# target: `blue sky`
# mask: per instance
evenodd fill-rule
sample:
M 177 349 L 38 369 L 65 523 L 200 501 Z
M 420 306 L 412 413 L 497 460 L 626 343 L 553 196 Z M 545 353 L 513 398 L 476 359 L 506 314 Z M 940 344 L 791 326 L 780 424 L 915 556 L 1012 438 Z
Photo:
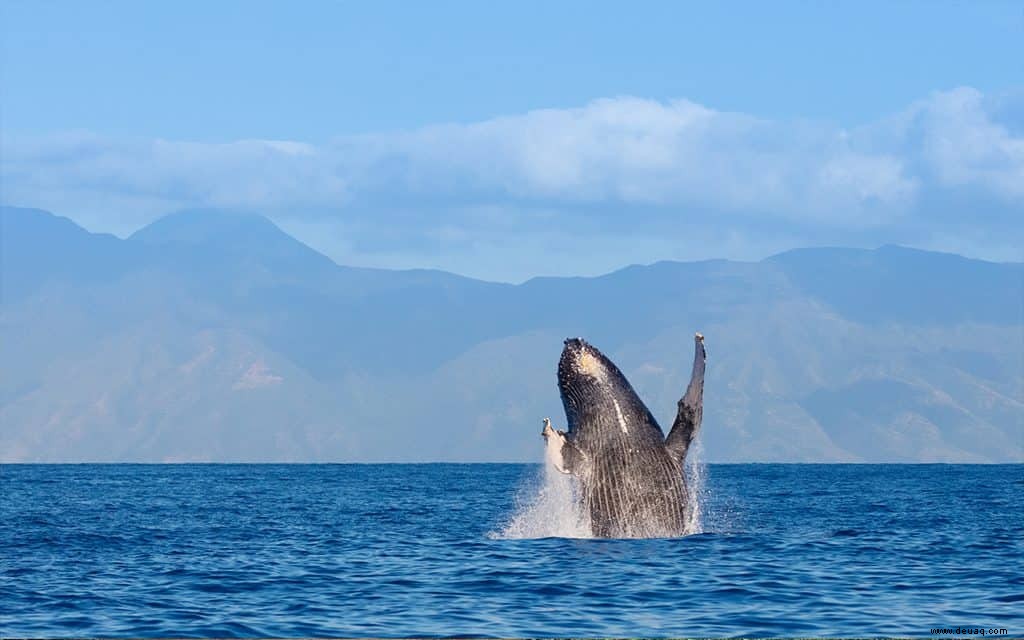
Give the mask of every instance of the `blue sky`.
M 0 178 L 4 203 L 49 208 L 95 230 L 128 233 L 163 213 L 182 208 L 217 207 L 258 211 L 341 263 L 392 267 L 438 267 L 492 279 L 519 280 L 534 274 L 596 274 L 631 262 L 718 257 L 753 259 L 794 246 L 825 244 L 868 246 L 894 242 L 1002 260 L 1024 259 L 1024 6 L 1017 3 L 558 3 L 380 2 L 228 3 L 6 2 L 0 5 L 3 45 Z

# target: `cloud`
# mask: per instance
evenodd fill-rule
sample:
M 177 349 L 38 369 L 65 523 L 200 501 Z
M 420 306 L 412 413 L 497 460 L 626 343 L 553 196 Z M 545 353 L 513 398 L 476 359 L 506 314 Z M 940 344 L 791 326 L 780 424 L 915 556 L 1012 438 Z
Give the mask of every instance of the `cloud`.
M 853 151 L 840 132 L 759 120 L 746 115 L 716 112 L 684 100 L 665 104 L 633 98 L 599 100 L 579 109 L 539 111 L 465 127 L 449 127 L 414 134 L 392 141 L 414 165 L 437 167 L 442 160 L 437 151 L 446 149 L 447 165 L 472 178 L 472 182 L 512 199 L 578 204 L 606 203 L 662 207 L 694 207 L 726 213 L 751 213 L 787 218 L 816 218 L 825 223 L 837 222 L 836 211 L 848 216 L 879 203 L 896 206 L 913 196 L 915 185 L 903 175 L 900 160 L 885 154 L 867 155 Z
M 585 251 L 582 244 L 559 240 L 559 233 L 601 238 L 605 253 L 623 231 L 632 230 L 641 245 L 660 252 L 649 259 L 690 256 L 664 255 L 666 244 L 684 245 L 690 237 L 755 251 L 777 249 L 772 242 L 873 242 L 946 243 L 968 229 L 980 255 L 1001 255 L 1024 234 L 1024 143 L 1021 102 L 962 88 L 933 94 L 882 120 L 849 130 L 818 122 L 766 120 L 752 115 L 719 111 L 685 100 L 662 102 L 632 97 L 600 99 L 578 108 L 540 110 L 468 124 L 435 125 L 417 130 L 340 138 L 313 145 L 286 141 L 246 140 L 224 144 L 158 140 L 118 140 L 85 133 L 38 137 L 4 136 L 0 174 L 5 202 L 44 207 L 92 221 L 94 226 L 135 226 L 169 210 L 186 207 L 221 207 L 262 211 L 297 229 L 319 229 L 321 246 L 340 259 L 366 263 L 386 254 L 392 262 L 432 255 L 442 261 L 459 252 L 483 259 L 501 243 L 533 247 L 530 261 L 549 250 Z M 323 241 L 326 228 L 343 241 Z M 964 206 L 971 208 L 970 224 L 964 218 Z
M 919 153 L 924 164 L 932 170 L 932 175 L 942 187 L 975 187 L 1013 201 L 1024 201 L 1024 137 L 1014 136 L 1006 126 L 994 120 L 982 94 L 972 89 L 961 89 L 935 96 L 911 109 L 908 115 L 910 122 L 906 127 L 906 131 L 917 131 L 920 144 Z
M 158 140 L 117 140 L 86 133 L 71 133 L 35 138 L 8 135 L 3 141 L 3 158 L 0 168 L 5 202 L 52 208 L 73 216 L 77 210 L 118 212 L 135 223 L 172 210 L 187 207 L 219 207 L 263 210 L 302 209 L 342 200 L 346 187 L 344 177 L 336 173 L 322 151 L 308 144 L 284 141 L 248 140 L 219 144 Z

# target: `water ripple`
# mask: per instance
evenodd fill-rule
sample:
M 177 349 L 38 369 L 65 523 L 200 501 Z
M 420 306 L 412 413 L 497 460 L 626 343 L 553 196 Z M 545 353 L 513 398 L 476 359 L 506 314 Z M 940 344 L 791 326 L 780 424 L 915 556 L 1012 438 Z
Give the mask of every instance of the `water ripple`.
M 1010 636 L 1024 632 L 1021 521 L 1018 507 L 1024 466 L 714 465 L 703 471 L 701 533 L 677 539 L 589 540 L 580 514 L 563 509 L 566 486 L 546 489 L 542 470 L 534 465 L 39 465 L 0 468 L 0 636 L 217 637 L 286 636 L 735 636 L 922 636 L 936 626 L 972 624 L 1009 628 Z

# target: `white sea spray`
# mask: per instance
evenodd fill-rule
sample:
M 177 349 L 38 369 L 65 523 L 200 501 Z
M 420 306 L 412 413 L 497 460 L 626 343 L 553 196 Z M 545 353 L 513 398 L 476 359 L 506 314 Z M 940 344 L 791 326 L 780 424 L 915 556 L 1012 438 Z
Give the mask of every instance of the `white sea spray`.
M 588 515 L 582 503 L 577 479 L 571 475 L 558 471 L 552 457 L 556 451 L 551 447 L 546 447 L 545 459 L 540 471 L 518 492 L 515 511 L 509 520 L 501 529 L 490 534 L 493 539 L 530 539 L 550 537 L 573 538 L 589 538 L 593 537 Z M 688 488 L 687 520 L 684 535 L 704 533 L 703 511 L 706 494 L 706 475 L 707 467 L 703 459 L 703 448 L 698 439 L 690 447 L 684 469 Z
M 688 493 L 688 501 L 687 520 L 685 530 L 686 535 L 704 533 L 704 522 L 703 513 L 707 489 L 706 488 L 707 465 L 704 461 L 704 451 L 703 446 L 698 436 L 692 443 L 688 451 L 684 465 L 684 471 L 687 483 Z
M 547 446 L 544 464 L 537 477 L 521 491 L 518 497 L 515 513 L 502 530 L 490 534 L 495 539 L 528 539 L 549 537 L 580 538 L 592 537 L 589 519 L 582 506 L 577 480 L 570 475 L 558 471 L 551 457 L 553 449 Z

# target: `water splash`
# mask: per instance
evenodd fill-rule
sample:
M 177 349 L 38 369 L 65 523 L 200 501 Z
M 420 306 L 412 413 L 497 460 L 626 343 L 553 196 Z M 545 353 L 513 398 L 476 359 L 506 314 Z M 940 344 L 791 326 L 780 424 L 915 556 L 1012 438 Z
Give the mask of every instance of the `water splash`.
M 684 472 L 686 477 L 688 492 L 688 516 L 685 531 L 685 535 L 699 534 L 704 532 L 703 513 L 706 495 L 706 484 L 707 466 L 704 460 L 704 448 L 699 438 L 693 442 L 688 450 L 684 466 Z
M 588 514 L 583 506 L 577 481 L 573 476 L 559 472 L 555 467 L 551 448 L 547 448 L 542 471 L 518 493 L 514 514 L 501 530 L 488 535 L 493 539 L 530 539 L 550 537 L 575 538 L 593 538 Z M 703 513 L 706 494 L 706 464 L 703 459 L 703 448 L 699 441 L 695 441 L 689 451 L 684 470 L 687 480 L 689 505 L 687 511 L 688 515 L 684 535 L 704 533 Z
M 515 514 L 502 530 L 491 534 L 492 539 L 528 539 L 550 537 L 577 538 L 592 538 L 592 532 L 588 516 L 583 508 L 576 479 L 570 475 L 559 472 L 553 464 L 551 447 L 546 449 L 545 460 L 538 478 L 519 494 Z

